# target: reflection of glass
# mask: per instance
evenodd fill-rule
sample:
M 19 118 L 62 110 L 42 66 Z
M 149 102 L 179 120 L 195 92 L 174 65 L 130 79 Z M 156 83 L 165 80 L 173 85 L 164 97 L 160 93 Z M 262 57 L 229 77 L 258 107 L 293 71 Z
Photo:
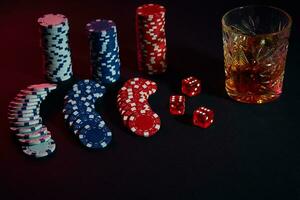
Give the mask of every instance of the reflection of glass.
M 238 101 L 249 103 L 262 103 L 271 101 L 279 97 L 282 91 L 282 85 L 286 58 L 288 47 L 288 40 L 292 21 L 290 16 L 282 10 L 273 7 L 261 6 L 248 6 L 233 9 L 225 14 L 222 19 L 223 38 L 225 65 L 225 72 L 226 78 L 225 83 L 227 92 L 230 97 Z

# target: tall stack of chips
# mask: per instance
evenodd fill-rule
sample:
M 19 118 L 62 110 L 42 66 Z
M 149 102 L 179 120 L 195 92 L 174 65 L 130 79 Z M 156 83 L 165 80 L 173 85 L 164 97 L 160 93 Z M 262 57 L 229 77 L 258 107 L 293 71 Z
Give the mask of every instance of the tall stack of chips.
M 163 6 L 155 4 L 147 4 L 141 6 L 137 8 L 136 13 L 136 22 L 137 44 L 138 68 L 141 71 L 147 72 L 149 74 L 159 74 L 165 72 L 167 68 L 166 57 L 166 53 L 167 49 L 166 45 L 165 22 L 165 14 L 166 10 Z
M 44 124 L 40 115 L 40 105 L 45 99 L 49 93 L 57 87 L 55 84 L 49 84 L 45 83 L 43 84 L 29 85 L 26 89 L 21 90 L 16 96 L 9 104 L 8 109 L 8 117 L 10 124 L 10 130 L 15 134 L 16 138 L 21 145 L 23 151 L 26 155 L 31 156 L 36 158 L 45 157 L 51 154 L 55 151 L 56 145 L 52 137 L 50 132 Z
M 50 81 L 55 83 L 65 81 L 71 78 L 73 74 L 72 69 L 71 55 L 68 36 L 69 30 L 68 19 L 64 15 L 58 14 L 47 14 L 38 19 L 38 22 L 40 26 L 41 38 L 41 46 L 43 50 L 44 62 L 46 79 Z
M 119 49 L 117 37 L 117 31 L 115 23 L 110 20 L 106 20 L 99 19 L 92 21 L 85 26 L 88 32 L 90 48 L 90 57 L 92 69 L 92 78 L 100 83 L 107 84 L 114 83 L 119 79 L 120 75 L 120 66 Z

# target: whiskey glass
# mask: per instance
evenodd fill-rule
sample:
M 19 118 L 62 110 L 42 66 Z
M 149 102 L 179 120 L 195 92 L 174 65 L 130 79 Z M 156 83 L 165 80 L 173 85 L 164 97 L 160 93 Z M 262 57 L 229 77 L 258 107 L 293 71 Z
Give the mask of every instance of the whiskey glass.
M 289 38 L 292 22 L 290 15 L 281 9 L 269 6 L 247 6 L 232 9 L 225 14 L 222 19 L 223 41 L 225 73 L 225 88 L 228 95 L 235 100 L 246 103 L 251 103 L 258 104 L 272 101 L 276 99 L 281 95 L 284 75 L 287 52 L 288 50 Z

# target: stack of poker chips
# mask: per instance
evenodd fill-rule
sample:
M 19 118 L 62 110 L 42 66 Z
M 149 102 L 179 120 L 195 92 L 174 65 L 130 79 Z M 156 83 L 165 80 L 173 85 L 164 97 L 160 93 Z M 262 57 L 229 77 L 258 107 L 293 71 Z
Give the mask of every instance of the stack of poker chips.
M 69 36 L 69 30 L 68 19 L 64 16 L 60 14 L 47 14 L 42 17 L 38 19 L 39 26 L 41 35 L 41 46 L 43 50 L 45 73 L 46 79 L 52 82 L 56 83 L 60 82 L 65 81 L 71 78 L 73 74 L 72 69 L 71 55 L 68 36 Z
M 138 69 L 151 75 L 154 74 L 160 74 L 166 71 L 167 67 L 166 58 L 167 45 L 166 45 L 165 22 L 165 9 L 163 6 L 155 4 L 147 4 L 141 6 L 137 8 L 136 13 L 136 17 L 137 51 L 138 65 Z
M 52 90 L 56 89 L 56 84 L 44 84 L 40 84 L 28 86 L 26 89 L 21 90 L 13 100 L 9 103 L 8 112 L 8 117 L 10 124 L 10 129 L 14 134 L 19 143 L 22 145 L 22 149 L 25 154 L 37 158 L 44 157 L 49 155 L 55 151 L 56 146 L 53 139 L 51 139 L 51 133 L 47 129 L 42 123 L 42 119 L 40 115 L 40 106 L 42 102 Z
M 152 110 L 148 101 L 149 96 L 155 93 L 157 89 L 157 86 L 155 82 L 140 78 L 134 78 L 128 80 L 119 91 L 117 97 L 117 103 L 120 114 L 121 114 L 124 125 L 132 132 L 136 135 L 145 137 L 149 137 L 155 135 L 159 131 L 161 123 L 159 116 Z
M 81 143 L 85 146 L 89 148 L 96 149 L 102 149 L 108 146 L 108 145 L 112 140 L 112 133 L 106 125 L 102 118 L 95 110 L 95 104 L 97 99 L 103 97 L 105 91 L 105 87 L 92 80 L 82 80 L 73 85 L 72 89 L 68 91 L 67 95 L 65 97 L 65 102 L 63 112 L 65 121 L 68 126 L 71 130 L 79 139 Z
M 90 57 L 92 69 L 92 78 L 100 83 L 106 84 L 110 84 L 115 82 L 119 79 L 120 75 L 120 66 L 119 49 L 117 37 L 117 31 L 115 23 L 110 20 L 106 20 L 99 19 L 92 21 L 85 26 L 88 32 L 89 43 L 90 47 Z

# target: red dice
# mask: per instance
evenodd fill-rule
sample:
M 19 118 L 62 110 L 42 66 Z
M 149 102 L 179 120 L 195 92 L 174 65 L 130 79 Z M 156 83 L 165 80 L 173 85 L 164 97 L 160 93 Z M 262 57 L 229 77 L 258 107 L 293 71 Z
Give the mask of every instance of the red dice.
M 198 95 L 201 91 L 201 84 L 200 80 L 192 76 L 188 77 L 182 80 L 182 88 L 181 86 L 182 93 L 187 95 L 188 96 L 194 96 Z
M 170 113 L 173 115 L 183 115 L 185 112 L 185 97 L 181 95 L 172 95 L 171 97 L 170 95 L 170 100 L 169 105 Z
M 193 124 L 202 128 L 207 128 L 213 123 L 214 117 L 214 112 L 211 110 L 207 108 L 203 107 L 198 107 L 193 113 Z

